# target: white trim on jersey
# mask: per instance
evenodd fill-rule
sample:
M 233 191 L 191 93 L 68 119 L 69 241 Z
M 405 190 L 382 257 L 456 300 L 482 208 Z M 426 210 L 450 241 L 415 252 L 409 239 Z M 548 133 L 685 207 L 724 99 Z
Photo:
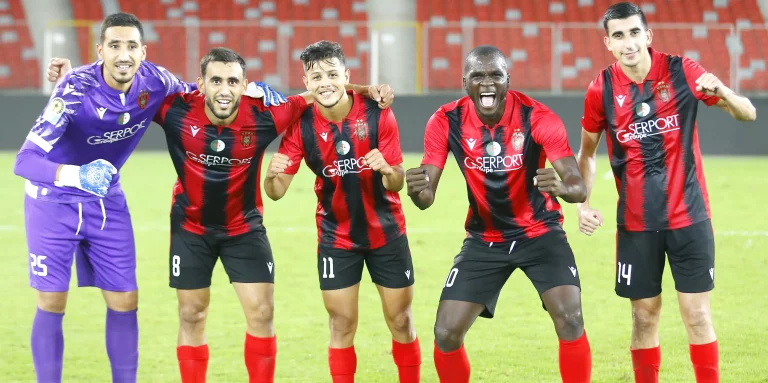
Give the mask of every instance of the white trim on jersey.
M 53 147 L 52 144 L 47 141 L 37 134 L 33 132 L 31 132 L 27 135 L 26 139 L 34 143 L 46 152 L 46 153 L 51 151 Z

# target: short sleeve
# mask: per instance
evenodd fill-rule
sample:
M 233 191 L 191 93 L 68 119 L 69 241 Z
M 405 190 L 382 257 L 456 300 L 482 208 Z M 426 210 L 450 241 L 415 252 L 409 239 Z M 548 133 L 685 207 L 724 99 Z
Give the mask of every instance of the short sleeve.
M 602 99 L 602 85 L 601 77 L 598 77 L 590 83 L 585 96 L 584 107 L 584 111 L 581 123 L 584 130 L 593 133 L 598 133 L 606 127 L 606 122 Z
M 86 97 L 79 81 L 69 73 L 55 88 L 46 106 L 27 136 L 27 142 L 32 144 L 25 144 L 25 147 L 34 149 L 42 153 L 46 153 L 53 149 L 54 145 L 65 132 L 82 104 L 84 98 Z
M 267 110 L 272 114 L 278 135 L 285 131 L 295 123 L 309 106 L 303 96 L 297 95 L 287 97 L 287 102 L 276 106 L 268 107 Z
M 438 168 L 443 169 L 445 165 L 449 151 L 448 140 L 448 122 L 445 113 L 441 108 L 431 116 L 427 123 L 424 140 L 424 155 L 421 164 L 437 166 Z
M 552 111 L 546 109 L 544 110 L 537 110 L 532 117 L 531 123 L 532 135 L 535 142 L 542 146 L 550 163 L 552 163 L 564 157 L 573 156 L 573 153 L 568 142 L 567 132 L 565 127 L 560 118 Z
M 387 108 L 381 112 L 378 130 L 378 148 L 385 160 L 390 166 L 394 166 L 402 164 L 403 160 L 398 127 L 394 114 L 390 108 Z
M 682 64 L 685 76 L 689 87 L 697 99 L 703 101 L 707 106 L 711 106 L 717 103 L 720 99 L 719 97 L 712 95 L 707 95 L 696 90 L 696 80 L 707 72 L 699 63 L 684 56 Z
M 168 96 L 177 93 L 189 93 L 197 90 L 197 82 L 189 83 L 185 83 L 169 72 L 166 68 L 159 66 L 145 60 L 142 65 L 147 65 L 156 77 L 162 81 L 166 88 L 166 96 Z
M 173 94 L 165 97 L 160 107 L 152 120 L 161 126 L 164 127 L 164 123 L 169 109 L 170 109 L 174 102 L 177 97 L 182 97 L 182 94 Z
M 285 174 L 294 175 L 297 173 L 304 155 L 303 145 L 301 135 L 301 122 L 297 122 L 288 128 L 280 143 L 278 152 L 287 156 L 288 156 L 292 164 L 285 169 Z

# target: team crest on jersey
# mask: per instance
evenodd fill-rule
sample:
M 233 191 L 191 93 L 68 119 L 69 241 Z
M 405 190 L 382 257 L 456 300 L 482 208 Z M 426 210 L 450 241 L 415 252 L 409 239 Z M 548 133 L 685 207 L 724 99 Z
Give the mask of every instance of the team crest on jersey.
M 366 139 L 368 135 L 368 126 L 366 122 L 362 119 L 357 119 L 354 126 L 355 128 L 355 132 L 358 139 L 362 141 Z
M 656 92 L 659 98 L 664 102 L 668 102 L 670 99 L 669 89 L 669 85 L 663 81 L 658 84 L 656 88 Z
M 244 147 L 249 147 L 252 145 L 254 137 L 255 137 L 255 132 L 241 132 L 241 145 Z
M 512 142 L 514 151 L 518 152 L 522 150 L 524 142 L 524 134 L 518 129 L 513 133 L 512 138 Z
M 139 94 L 137 99 L 138 105 L 142 110 L 146 108 L 149 98 L 149 92 L 146 90 L 142 90 Z

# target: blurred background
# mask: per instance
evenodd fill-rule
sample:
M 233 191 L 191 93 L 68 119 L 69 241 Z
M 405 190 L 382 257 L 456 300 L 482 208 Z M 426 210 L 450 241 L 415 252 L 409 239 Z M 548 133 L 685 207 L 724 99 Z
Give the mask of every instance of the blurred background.
M 566 123 L 573 138 L 578 139 L 584 92 L 590 81 L 614 59 L 601 43 L 605 34 L 600 21 L 605 9 L 617 0 L 455 0 L 4 0 L 0 0 L 0 112 L 10 117 L 8 124 L 17 128 L 0 130 L 1 149 L 15 149 L 22 143 L 27 130 L 41 110 L 52 87 L 44 78 L 46 62 L 54 56 L 71 58 L 75 66 L 95 61 L 101 19 L 118 11 L 134 13 L 143 22 L 149 61 L 164 66 L 184 81 L 194 81 L 199 74 L 199 60 L 211 47 L 224 46 L 234 49 L 246 59 L 248 80 L 263 81 L 284 92 L 302 91 L 302 69 L 298 57 L 303 47 L 322 38 L 342 43 L 354 83 L 390 83 L 399 97 L 394 107 L 405 133 L 413 132 L 413 140 L 403 139 L 405 151 L 421 151 L 419 139 L 428 116 L 439 106 L 461 95 L 462 58 L 476 45 L 492 43 L 508 55 L 512 88 L 529 92 L 556 111 Z M 752 96 L 759 111 L 768 96 L 768 72 L 765 67 L 768 50 L 768 0 L 644 0 L 637 2 L 647 15 L 649 26 L 654 32 L 653 48 L 697 60 L 735 90 Z M 703 136 L 704 154 L 767 154 L 759 141 L 736 132 L 731 144 L 719 139 L 718 126 L 732 123 L 727 115 L 704 110 L 700 123 L 714 128 L 701 130 L 718 135 L 710 140 Z M 163 149 L 164 141 L 159 135 L 144 140 L 141 149 Z
M 3 59 L 0 63 L 0 92 L 13 95 L 0 104 L 0 111 L 13 111 L 15 124 L 30 125 L 42 107 L 52 87 L 44 78 L 46 64 L 51 57 L 70 57 L 75 66 L 95 61 L 101 20 L 107 15 L 119 11 L 134 13 L 143 23 L 149 60 L 165 67 L 184 81 L 193 81 L 199 74 L 199 60 L 211 47 L 224 46 L 234 49 L 246 59 L 248 79 L 266 82 L 286 93 L 303 90 L 300 53 L 305 46 L 322 38 L 342 43 L 354 83 L 389 83 L 399 96 L 428 96 L 420 101 L 397 102 L 395 110 L 420 131 L 429 113 L 461 93 L 462 58 L 476 45 L 493 44 L 506 53 L 510 65 L 511 87 L 534 94 L 560 114 L 570 128 L 577 129 L 583 93 L 591 80 L 614 59 L 602 44 L 604 33 L 600 20 L 606 8 L 617 1 L 603 0 L 571 0 L 549 1 L 517 0 L 47 0 L 0 0 L 0 41 Z M 645 0 L 639 2 L 654 33 L 653 48 L 690 57 L 715 74 L 736 91 L 758 96 L 768 95 L 768 72 L 765 67 L 768 50 L 768 0 Z M 3 133 L 3 143 L 17 148 L 26 133 L 21 128 L 16 136 Z M 766 154 L 748 144 L 738 152 L 748 154 Z M 705 152 L 727 153 L 734 148 L 706 148 Z M 712 123 L 727 123 L 726 115 Z M 401 112 L 397 107 L 412 106 Z M 419 151 L 419 146 L 404 149 Z
M 477 44 L 494 44 L 508 56 L 512 89 L 525 91 L 554 110 L 565 123 L 572 149 L 578 152 L 585 90 L 592 79 L 615 60 L 603 45 L 602 14 L 615 1 L 601 0 L 0 0 L 0 212 L 0 242 L 6 245 L 0 253 L 0 291 L 7 292 L 0 303 L 0 383 L 34 381 L 29 339 L 35 297 L 26 280 L 30 262 L 24 237 L 23 180 L 12 173 L 14 157 L 49 98 L 51 87 L 43 77 L 50 57 L 70 57 L 76 66 L 94 61 L 101 19 L 117 11 L 135 13 L 144 24 L 148 58 L 188 83 L 198 78 L 200 58 L 213 46 L 234 48 L 246 59 L 248 80 L 265 81 L 286 94 L 302 91 L 302 66 L 297 57 L 305 46 L 321 39 L 338 41 L 344 47 L 353 83 L 388 83 L 396 90 L 395 105 L 406 169 L 420 164 L 425 123 L 439 106 L 461 97 L 462 58 Z M 768 332 L 765 274 L 768 264 L 768 211 L 761 199 L 768 187 L 768 122 L 768 72 L 765 67 L 768 50 L 768 0 L 638 0 L 654 33 L 653 48 L 695 59 L 735 90 L 750 97 L 757 110 L 757 122 L 737 122 L 719 108 L 698 107 L 699 139 L 705 160 L 717 247 L 717 288 L 713 294 L 713 309 L 721 350 L 722 381 L 768 383 L 768 347 L 762 340 Z M 265 198 L 265 220 L 280 269 L 275 291 L 276 325 L 280 343 L 277 382 L 329 382 L 327 362 L 327 319 L 316 283 L 313 173 L 303 169 L 286 197 L 277 203 Z M 174 174 L 161 128 L 149 128 L 138 149 L 121 171 L 135 226 L 141 302 L 140 382 L 177 382 L 175 292 L 167 287 L 168 209 Z M 628 302 L 614 296 L 616 187 L 602 142 L 592 204 L 602 210 L 606 226 L 592 238 L 579 234 L 574 205 L 564 204 L 565 224 L 582 276 L 584 310 L 593 351 L 594 383 L 630 382 L 632 373 L 629 346 L 631 319 Z M 558 343 L 535 291 L 522 273 L 514 275 L 501 295 L 496 320 L 477 322 L 466 341 L 476 382 L 560 382 L 556 359 Z M 446 274 L 464 236 L 461 226 L 466 214 L 466 186 L 458 167 L 449 162 L 441 181 L 441 196 L 427 213 L 419 211 L 403 196 L 418 285 L 414 303 L 414 319 L 422 341 L 423 382 L 437 382 L 432 360 L 434 314 Z M 103 339 L 104 307 L 97 289 L 77 289 L 72 278 L 66 321 L 65 382 L 107 382 L 110 375 Z M 216 267 L 207 335 L 212 348 L 208 377 L 213 383 L 246 381 L 242 357 L 242 314 L 222 268 Z M 357 334 L 358 382 L 391 383 L 396 377 L 376 290 L 364 272 Z M 677 310 L 674 283 L 667 267 L 660 337 L 665 345 L 660 381 L 675 383 L 694 382 L 685 332 Z

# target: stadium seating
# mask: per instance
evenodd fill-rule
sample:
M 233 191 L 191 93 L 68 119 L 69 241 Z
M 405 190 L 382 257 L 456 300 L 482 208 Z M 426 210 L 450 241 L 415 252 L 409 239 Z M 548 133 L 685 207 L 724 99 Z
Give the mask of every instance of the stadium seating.
M 0 89 L 5 88 L 9 89 L 40 86 L 41 76 L 39 62 L 29 29 L 26 23 L 24 8 L 21 0 L 0 0 L 0 42 L 2 49 L 3 60 L 0 64 Z
M 294 0 L 290 1 L 226 0 L 199 0 L 195 2 L 175 0 L 148 0 L 144 1 L 122 0 L 118 2 L 122 11 L 133 13 L 144 23 L 149 59 L 168 68 L 171 72 L 189 81 L 198 74 L 197 65 L 190 66 L 189 57 L 202 57 L 211 47 L 226 46 L 239 52 L 246 59 L 248 80 L 263 80 L 273 84 L 287 85 L 293 89 L 303 88 L 302 77 L 288 74 L 300 71 L 299 53 L 306 45 L 321 39 L 337 41 L 344 46 L 348 67 L 352 70 L 355 82 L 368 83 L 368 33 L 364 0 Z M 100 0 L 77 0 L 76 18 L 97 21 L 104 18 Z M 288 48 L 286 57 L 278 57 L 278 44 Z M 194 25 L 195 21 L 200 21 L 201 28 L 186 28 L 184 23 Z M 290 26 L 278 27 L 278 21 L 293 21 Z M 80 31 L 80 38 L 88 40 L 88 31 Z
M 213 46 L 228 46 L 240 52 L 247 61 L 247 77 L 294 89 L 303 89 L 301 78 L 294 74 L 301 68 L 298 57 L 304 46 L 320 39 L 340 41 L 345 48 L 353 82 L 369 82 L 369 46 L 368 17 L 365 0 L 116 0 L 121 10 L 135 14 L 144 22 L 149 59 L 163 65 L 176 75 L 189 81 L 195 78 L 198 71 L 196 61 Z M 476 44 L 494 44 L 509 56 L 513 86 L 520 89 L 546 91 L 561 85 L 563 90 L 581 91 L 601 69 L 613 62 L 612 56 L 601 44 L 604 34 L 599 19 L 613 0 L 460 0 L 447 7 L 445 0 L 416 0 L 416 17 L 425 29 L 424 90 L 454 90 L 460 87 L 462 57 Z M 729 83 L 737 77 L 742 90 L 768 90 L 768 75 L 765 58 L 768 54 L 768 31 L 756 0 L 655 0 L 640 3 L 647 14 L 655 34 L 652 46 L 660 50 L 692 57 Z M 40 65 L 26 24 L 22 0 L 0 0 L 0 35 L 6 59 L 0 66 L 0 88 L 37 87 L 40 82 Z M 95 60 L 95 39 L 105 11 L 101 0 L 71 0 L 74 18 L 93 23 L 79 23 L 76 29 L 81 63 Z M 731 73 L 732 64 L 737 64 L 740 71 Z
M 507 54 L 511 63 L 511 80 L 513 86 L 520 89 L 549 90 L 557 83 L 552 79 L 562 79 L 562 90 L 583 90 L 599 71 L 614 61 L 612 55 L 601 45 L 604 34 L 600 20 L 605 9 L 612 4 L 612 0 L 571 0 L 549 1 L 509 0 L 473 0 L 457 1 L 453 7 L 445 7 L 443 0 L 417 0 L 417 19 L 428 26 L 427 89 L 438 90 L 457 88 L 461 77 L 461 59 L 473 45 L 494 44 Z M 768 33 L 764 27 L 743 31 L 741 39 L 728 39 L 734 26 L 761 24 L 765 22 L 755 0 L 659 0 L 651 2 L 641 2 L 652 29 L 656 32 L 652 46 L 658 50 L 685 55 L 700 61 L 705 67 L 727 81 L 731 79 L 729 51 L 740 48 L 744 53 L 741 57 L 742 89 L 749 90 L 766 89 L 768 78 L 765 68 Z M 553 74 L 552 64 L 560 55 L 562 69 Z M 668 23 L 689 23 L 675 25 Z

